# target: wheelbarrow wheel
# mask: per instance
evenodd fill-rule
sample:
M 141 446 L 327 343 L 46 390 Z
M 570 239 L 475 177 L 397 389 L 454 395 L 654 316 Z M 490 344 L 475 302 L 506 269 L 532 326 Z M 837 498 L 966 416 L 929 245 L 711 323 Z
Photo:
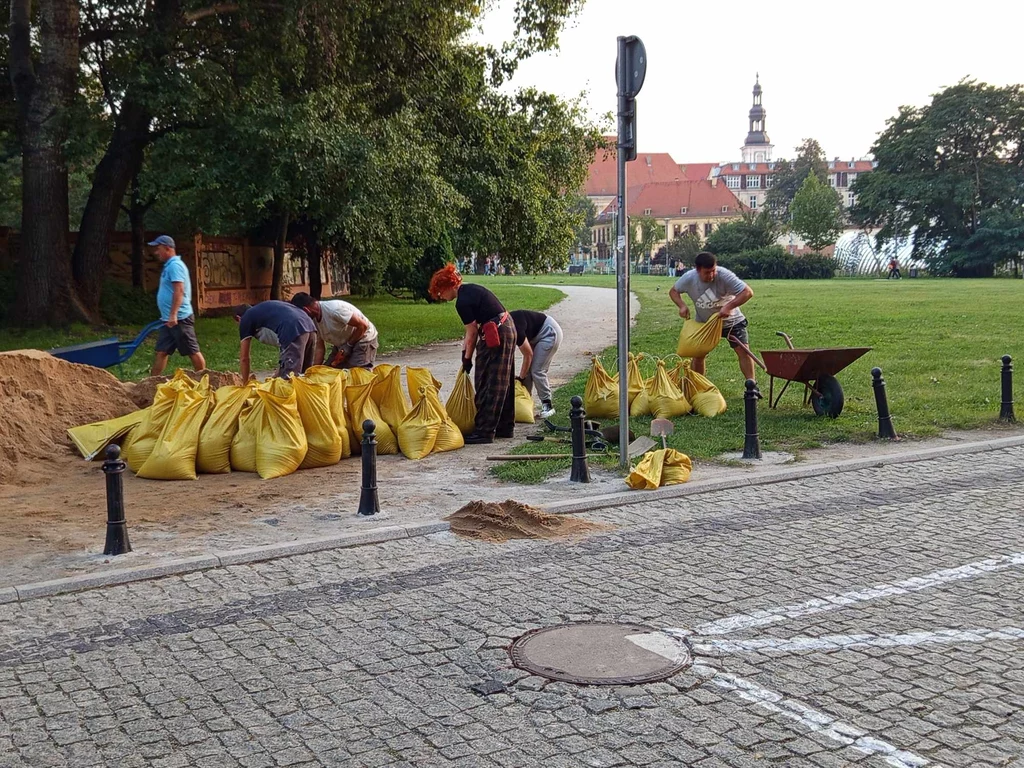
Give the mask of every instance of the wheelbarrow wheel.
M 842 412 L 844 405 L 844 396 L 842 388 L 838 380 L 834 376 L 826 375 L 819 378 L 815 383 L 814 388 L 817 392 L 812 392 L 810 400 L 813 409 L 816 415 L 826 415 L 831 418 L 837 418 Z

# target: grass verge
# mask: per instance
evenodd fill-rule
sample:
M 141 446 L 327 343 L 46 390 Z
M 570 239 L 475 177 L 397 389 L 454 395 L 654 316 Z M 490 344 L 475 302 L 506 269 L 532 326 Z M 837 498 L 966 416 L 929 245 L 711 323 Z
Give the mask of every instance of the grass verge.
M 429 303 L 385 296 L 372 298 L 343 297 L 359 307 L 375 323 L 379 333 L 381 354 L 440 341 L 461 338 L 463 327 L 452 305 Z M 98 328 L 78 324 L 62 330 L 42 329 L 27 331 L 0 328 L 0 351 L 19 349 L 50 349 L 115 336 L 126 342 L 134 337 L 146 322 L 133 322 Z M 197 335 L 209 368 L 217 370 L 238 370 L 238 327 L 232 317 L 208 318 L 197 319 Z M 540 310 L 546 309 L 562 298 L 563 294 L 554 289 L 520 285 L 500 281 L 491 287 L 507 306 Z M 124 364 L 110 371 L 124 380 L 131 381 L 147 377 L 153 358 L 155 334 Z M 265 370 L 277 367 L 277 349 L 261 344 L 252 346 L 253 369 Z M 187 360 L 174 356 L 168 368 L 189 364 Z
M 837 375 L 847 400 L 841 417 L 835 420 L 815 417 L 811 408 L 802 406 L 802 388 L 792 384 L 776 410 L 768 409 L 766 396 L 759 409 L 762 450 L 798 451 L 830 443 L 870 441 L 878 428 L 870 372 L 875 365 L 883 369 L 894 424 L 901 437 L 929 437 L 948 429 L 966 429 L 995 426 L 1000 404 L 1000 357 L 1005 354 L 1024 360 L 1024 337 L 1006 323 L 1018 311 L 1023 284 L 1013 280 L 895 280 L 751 281 L 755 296 L 743 309 L 750 321 L 751 346 L 755 351 L 785 347 L 774 331 L 788 332 L 798 347 L 870 346 L 873 350 Z M 712 420 L 692 415 L 678 419 L 669 445 L 695 458 L 709 459 L 743 449 L 743 383 L 734 353 L 724 342 L 708 357 L 708 376 L 725 394 L 730 411 Z M 649 375 L 654 358 L 673 354 L 681 321 L 668 296 L 672 278 L 639 276 L 630 281 L 641 306 L 631 337 L 631 349 L 649 356 L 641 365 Z M 555 472 L 569 471 L 567 461 L 507 463 L 493 470 L 502 479 L 535 483 Z M 614 276 L 497 278 L 498 281 L 614 287 Z M 583 394 L 588 374 L 584 371 L 555 393 L 559 423 L 567 423 L 570 397 Z M 649 433 L 650 418 L 631 419 L 631 427 L 638 435 Z M 558 445 L 544 443 L 522 446 L 516 452 L 549 452 Z M 605 350 L 602 363 L 614 373 L 616 352 Z M 594 458 L 598 465 L 618 466 L 616 457 Z M 759 385 L 767 397 L 768 376 L 758 370 Z

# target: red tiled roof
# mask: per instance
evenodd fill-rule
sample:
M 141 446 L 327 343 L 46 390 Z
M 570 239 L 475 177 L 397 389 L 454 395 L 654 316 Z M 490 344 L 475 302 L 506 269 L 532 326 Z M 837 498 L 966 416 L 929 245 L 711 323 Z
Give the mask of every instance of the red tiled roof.
M 630 187 L 627 194 L 627 207 L 629 216 L 642 216 L 650 208 L 650 216 L 657 218 L 686 218 L 722 215 L 722 207 L 728 207 L 727 214 L 735 214 L 744 208 L 733 192 L 720 183 L 714 186 L 709 180 L 688 180 L 669 182 L 657 182 Z M 602 216 L 614 214 L 618 204 L 613 200 L 602 212 Z M 680 212 L 684 207 L 688 210 L 684 215 Z
M 718 164 L 716 163 L 690 163 L 688 164 L 680 163 L 679 167 L 683 174 L 683 178 L 687 180 L 701 180 L 710 178 L 711 172 Z
M 627 184 L 631 186 L 653 182 L 670 182 L 684 178 L 679 166 L 668 153 L 638 153 L 637 158 L 627 164 Z M 617 195 L 617 174 L 616 149 L 613 142 L 609 149 L 599 149 L 596 156 L 589 169 L 588 177 L 585 187 L 585 194 L 591 196 Z

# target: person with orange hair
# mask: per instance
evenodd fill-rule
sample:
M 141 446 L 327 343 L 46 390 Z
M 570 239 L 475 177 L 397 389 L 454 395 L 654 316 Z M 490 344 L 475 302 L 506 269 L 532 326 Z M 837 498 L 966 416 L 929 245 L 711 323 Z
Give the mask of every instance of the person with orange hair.
M 492 292 L 483 286 L 475 284 L 464 284 L 454 265 L 450 263 L 433 273 L 428 290 L 431 297 L 438 301 L 455 301 L 456 310 L 465 326 L 465 334 L 462 349 L 462 366 L 467 373 L 473 369 L 474 348 L 476 353 L 475 392 L 476 417 L 473 432 L 465 437 L 466 444 L 492 443 L 495 438 L 513 438 L 515 413 L 514 396 L 514 358 L 516 334 L 511 316 Z

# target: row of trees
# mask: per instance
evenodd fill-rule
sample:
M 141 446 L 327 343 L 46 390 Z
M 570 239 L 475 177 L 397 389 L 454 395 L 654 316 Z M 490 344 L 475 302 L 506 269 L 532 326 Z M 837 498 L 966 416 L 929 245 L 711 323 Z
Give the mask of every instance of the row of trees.
M 21 229 L 16 319 L 26 325 L 96 319 L 109 257 L 109 234 L 120 222 L 128 222 L 140 241 L 143 228 L 260 236 L 276 241 L 274 292 L 280 288 L 285 238 L 301 237 L 313 265 L 326 246 L 348 267 L 355 285 L 370 292 L 402 285 L 456 252 L 501 253 L 503 260 L 531 270 L 563 263 L 588 213 L 567 192 L 580 188 L 601 135 L 578 105 L 529 88 L 509 95 L 500 88 L 523 58 L 555 46 L 561 26 L 582 6 L 582 0 L 520 0 L 515 7 L 516 34 L 499 49 L 469 44 L 466 35 L 482 11 L 477 0 L 384 0 L 374 4 L 313 0 L 238 0 L 11 0 L 0 101 L 0 215 Z M 67 236 L 71 227 L 80 231 L 72 250 Z M 316 292 L 319 269 L 308 270 Z

